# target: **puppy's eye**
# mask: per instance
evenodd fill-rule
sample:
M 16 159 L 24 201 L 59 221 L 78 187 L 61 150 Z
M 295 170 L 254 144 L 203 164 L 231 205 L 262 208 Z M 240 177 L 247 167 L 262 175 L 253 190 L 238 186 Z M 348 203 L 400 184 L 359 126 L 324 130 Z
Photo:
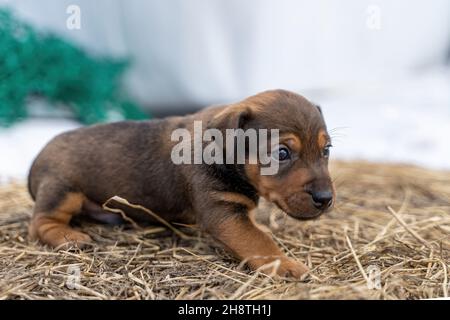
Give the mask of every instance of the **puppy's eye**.
M 280 147 L 277 151 L 276 157 L 277 157 L 279 161 L 283 161 L 289 159 L 290 157 L 290 152 L 288 148 L 286 147 Z
M 326 145 L 322 152 L 323 157 L 325 158 L 329 158 L 330 153 L 330 149 L 332 146 L 333 145 L 330 144 Z

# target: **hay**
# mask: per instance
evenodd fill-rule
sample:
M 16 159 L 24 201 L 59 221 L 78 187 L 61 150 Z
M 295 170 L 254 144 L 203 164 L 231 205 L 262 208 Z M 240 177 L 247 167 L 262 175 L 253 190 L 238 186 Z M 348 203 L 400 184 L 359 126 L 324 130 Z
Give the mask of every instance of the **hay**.
M 286 253 L 307 263 L 312 271 L 303 280 L 275 279 L 251 272 L 242 266 L 217 244 L 194 228 L 176 226 L 188 237 L 180 238 L 166 228 L 159 226 L 137 229 L 97 225 L 83 222 L 82 227 L 97 243 L 84 251 L 76 249 L 55 252 L 27 239 L 27 225 L 32 205 L 23 184 L 13 183 L 0 187 L 0 299 L 302 299 L 416 299 L 448 296 L 449 287 L 450 237 L 450 173 L 430 171 L 414 167 L 360 163 L 334 163 L 332 168 L 338 191 L 338 203 L 335 210 L 315 221 L 301 222 L 292 219 L 263 202 L 259 210 L 259 220 L 269 226 L 276 240 Z

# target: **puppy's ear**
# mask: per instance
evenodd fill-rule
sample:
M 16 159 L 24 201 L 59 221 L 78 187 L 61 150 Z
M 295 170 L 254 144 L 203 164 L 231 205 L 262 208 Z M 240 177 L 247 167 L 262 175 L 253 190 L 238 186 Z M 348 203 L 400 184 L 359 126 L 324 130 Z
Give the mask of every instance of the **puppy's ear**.
M 323 116 L 322 108 L 318 105 L 316 105 L 317 108 L 321 115 Z
M 211 119 L 207 126 L 209 130 L 213 128 L 221 130 L 224 135 L 227 129 L 243 129 L 245 125 L 251 117 L 251 112 L 250 108 L 244 106 L 238 105 L 233 105 L 226 108 L 217 114 Z

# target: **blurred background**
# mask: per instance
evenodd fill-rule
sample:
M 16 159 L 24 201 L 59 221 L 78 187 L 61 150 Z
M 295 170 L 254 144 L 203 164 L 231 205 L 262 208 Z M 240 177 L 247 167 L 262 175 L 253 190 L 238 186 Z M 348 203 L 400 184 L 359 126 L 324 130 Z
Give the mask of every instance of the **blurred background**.
M 44 145 L 57 133 L 87 124 L 125 119 L 139 119 L 189 113 L 210 104 L 232 102 L 267 89 L 281 88 L 298 92 L 322 106 L 329 128 L 333 133 L 333 157 L 340 159 L 363 159 L 373 161 L 409 163 L 431 168 L 450 169 L 450 2 L 446 0 L 417 1 L 397 0 L 372 1 L 358 0 L 337 1 L 273 0 L 172 0 L 168 1 L 116 0 L 0 0 L 0 180 L 24 178 L 33 159 Z

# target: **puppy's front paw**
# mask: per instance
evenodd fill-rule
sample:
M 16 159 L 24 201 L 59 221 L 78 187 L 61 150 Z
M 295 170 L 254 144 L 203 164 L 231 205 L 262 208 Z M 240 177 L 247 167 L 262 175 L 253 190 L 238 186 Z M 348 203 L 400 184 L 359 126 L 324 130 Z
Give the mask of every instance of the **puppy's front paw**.
M 249 264 L 252 269 L 257 270 L 265 274 L 269 275 L 273 275 L 275 274 L 282 277 L 289 277 L 298 279 L 304 274 L 309 271 L 309 268 L 303 263 L 287 257 L 280 257 L 271 261 L 263 260 L 264 259 L 253 261 Z
M 309 268 L 304 264 L 303 263 L 287 257 L 282 259 L 278 268 L 277 273 L 279 276 L 286 277 L 300 278 L 302 275 L 309 271 Z

